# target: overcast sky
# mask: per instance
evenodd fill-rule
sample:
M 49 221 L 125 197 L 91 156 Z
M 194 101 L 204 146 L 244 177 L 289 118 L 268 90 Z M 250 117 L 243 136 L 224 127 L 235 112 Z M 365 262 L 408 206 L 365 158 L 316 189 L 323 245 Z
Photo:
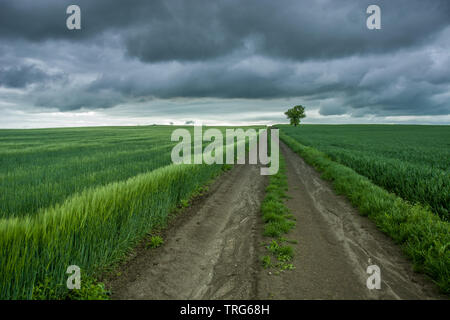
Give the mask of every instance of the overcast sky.
M 96 0 L 0 0 L 0 128 L 16 128 L 167 123 L 183 124 L 189 121 L 201 121 L 206 124 L 225 124 L 276 123 L 287 122 L 282 112 L 296 104 L 306 105 L 306 123 L 393 123 L 450 124 L 450 1 L 446 0 L 314 0 L 136 0 L 130 1 Z M 66 26 L 66 9 L 72 3 L 81 7 L 81 30 L 68 30 Z M 370 30 L 366 28 L 367 8 L 372 3 L 381 7 L 381 30 Z

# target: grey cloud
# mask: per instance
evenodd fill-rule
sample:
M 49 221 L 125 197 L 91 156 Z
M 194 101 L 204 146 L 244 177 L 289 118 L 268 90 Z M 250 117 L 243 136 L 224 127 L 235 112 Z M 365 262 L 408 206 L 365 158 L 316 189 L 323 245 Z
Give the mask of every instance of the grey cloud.
M 64 76 L 60 74 L 52 75 L 48 73 L 33 65 L 19 65 L 21 66 L 0 67 L 0 86 L 15 88 L 23 88 L 30 84 L 36 83 L 42 85 L 51 80 L 61 80 Z
M 172 18 L 162 23 L 150 23 L 125 36 L 128 53 L 145 61 L 190 60 L 202 60 L 225 55 L 240 50 L 263 55 L 297 60 L 314 59 L 323 59 L 350 55 L 394 51 L 403 47 L 415 45 L 425 40 L 449 24 L 450 3 L 446 1 L 425 2 L 421 1 L 339 1 L 338 6 L 335 1 L 306 1 L 290 0 L 282 1 L 262 0 L 255 1 L 229 0 L 225 1 L 189 1 L 189 5 L 181 6 L 175 9 Z M 365 22 L 367 16 L 364 10 L 373 3 L 381 5 L 383 29 L 375 33 L 367 30 Z
M 450 81 L 447 71 L 450 67 L 450 60 L 445 47 L 435 51 L 438 57 L 429 54 L 429 48 L 425 47 L 414 51 L 400 52 L 395 55 L 389 54 L 341 58 L 324 61 L 293 62 L 254 56 L 250 57 L 233 57 L 211 61 L 191 63 L 168 63 L 150 64 L 122 62 L 115 65 L 113 70 L 105 70 L 107 64 L 99 66 L 97 78 L 82 84 L 73 83 L 51 89 L 44 92 L 31 92 L 30 96 L 37 105 L 57 108 L 63 111 L 68 110 L 106 108 L 129 102 L 134 103 L 149 101 L 153 99 L 195 99 L 210 98 L 233 99 L 267 99 L 303 97 L 314 106 L 319 106 L 321 115 L 332 115 L 351 114 L 355 116 L 363 114 L 398 115 L 429 115 L 448 114 L 450 110 L 446 93 L 449 93 Z M 202 111 L 194 106 L 187 106 L 193 113 Z M 443 45 L 446 32 L 437 41 Z M 165 112 L 181 112 L 174 109 Z M 92 64 L 85 66 L 91 71 Z
M 82 88 L 69 88 L 71 89 L 49 90 L 43 92 L 37 91 L 31 94 L 30 97 L 36 106 L 51 108 L 56 108 L 62 111 L 70 111 L 82 109 L 103 109 L 112 107 L 124 102 L 124 97 L 122 94 L 109 90 L 103 90 L 93 93 L 88 92 Z
M 12 39 L 20 38 L 32 41 L 40 41 L 52 39 L 64 39 L 69 41 L 90 39 L 98 36 L 107 30 L 122 30 L 137 24 L 141 24 L 149 19 L 156 21 L 160 19 L 167 19 L 167 10 L 163 0 L 150 1 L 142 0 L 135 0 L 131 3 L 124 1 L 92 0 L 42 0 L 38 1 L 32 0 L 3 0 L 0 12 L 0 37 Z M 80 6 L 81 10 L 82 31 L 71 31 L 66 28 L 66 20 L 68 16 L 66 12 L 67 7 L 73 4 Z
M 354 54 L 393 51 L 425 41 L 449 24 L 450 4 L 447 0 L 424 1 L 416 0 L 365 0 L 361 1 L 341 0 L 338 4 L 331 0 L 313 1 L 285 0 L 281 1 L 265 0 L 188 0 L 154 0 L 150 1 L 138 0 L 132 2 L 99 0 L 57 1 L 43 0 L 38 3 L 32 0 L 14 1 L 5 1 L 0 14 L 0 37 L 20 37 L 35 41 L 54 39 L 96 41 L 105 32 L 110 31 L 118 34 L 124 43 L 128 54 L 147 62 L 170 61 L 198 61 L 220 57 L 238 51 L 243 51 L 262 55 L 299 60 L 340 57 Z M 75 32 L 65 29 L 65 8 L 74 2 L 82 8 L 82 30 Z M 371 32 L 365 26 L 366 15 L 365 10 L 369 4 L 379 4 L 382 9 L 382 30 Z

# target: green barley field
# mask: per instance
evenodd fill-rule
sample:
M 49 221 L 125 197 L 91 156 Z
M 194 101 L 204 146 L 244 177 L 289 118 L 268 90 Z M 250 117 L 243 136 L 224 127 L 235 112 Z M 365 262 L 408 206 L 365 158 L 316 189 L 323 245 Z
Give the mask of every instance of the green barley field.
M 143 126 L 139 127 L 109 127 L 23 130 L 0 130 L 0 299 L 62 298 L 68 293 L 65 287 L 66 269 L 70 264 L 80 266 L 85 279 L 122 258 L 124 254 L 151 230 L 165 225 L 170 212 L 197 192 L 209 181 L 225 169 L 227 165 L 175 165 L 171 163 L 171 150 L 178 142 L 171 142 L 171 134 L 177 126 Z M 192 126 L 184 128 L 194 131 Z
M 445 220 L 449 220 L 450 200 L 450 126 L 388 125 L 303 125 L 297 128 L 290 126 L 280 126 L 281 131 L 304 145 L 313 147 L 329 155 L 331 159 L 351 168 L 361 175 L 365 176 L 378 185 L 413 203 L 420 203 L 430 207 L 432 211 Z

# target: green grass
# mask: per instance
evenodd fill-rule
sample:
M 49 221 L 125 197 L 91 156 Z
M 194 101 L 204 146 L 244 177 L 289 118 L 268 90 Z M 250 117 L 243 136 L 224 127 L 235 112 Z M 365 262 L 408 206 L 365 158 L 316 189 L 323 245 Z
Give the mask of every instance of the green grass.
M 272 265 L 271 261 L 271 257 L 268 255 L 266 255 L 261 258 L 261 260 L 262 264 L 265 269 L 270 268 Z
M 450 126 L 420 126 L 398 125 L 303 125 L 299 127 L 285 126 L 279 126 L 282 132 L 305 146 L 310 146 L 325 153 L 333 160 L 351 168 L 358 173 L 368 178 L 375 184 L 413 203 L 419 203 L 426 206 L 430 206 L 432 211 L 445 220 L 449 220 L 450 195 Z
M 163 238 L 159 236 L 152 236 L 149 241 L 148 246 L 148 247 L 153 248 L 157 248 L 161 246 L 164 242 Z
M 275 256 L 276 256 L 277 260 L 281 262 L 286 262 L 292 260 L 294 254 L 293 249 L 291 246 L 282 245 L 277 242 L 276 240 L 272 240 L 272 241 L 267 247 L 268 250 Z
M 67 292 L 67 294 L 63 297 L 68 300 L 110 300 L 110 292 L 106 290 L 104 283 L 96 281 L 93 277 L 84 277 L 81 283 L 80 289 L 68 291 L 65 290 L 63 284 L 59 284 L 59 285 L 55 287 L 50 278 L 46 278 L 44 281 L 39 283 L 34 286 L 32 297 L 33 300 L 58 300 L 62 298 L 61 291 Z
M 369 216 L 381 230 L 390 236 L 397 243 L 401 245 L 404 251 L 412 260 L 416 269 L 429 275 L 444 293 L 450 294 L 450 223 L 443 220 L 428 208 L 420 204 L 413 204 L 392 193 L 376 185 L 369 179 L 350 168 L 332 160 L 329 155 L 316 149 L 302 144 L 292 137 L 284 134 L 285 130 L 283 127 L 280 137 L 290 148 L 304 158 L 306 162 L 312 165 L 321 172 L 324 179 L 331 180 L 336 191 L 347 196 L 354 206 L 359 208 L 361 214 Z
M 275 266 L 282 270 L 292 270 L 294 266 L 286 263 L 293 259 L 293 247 L 281 243 L 290 241 L 282 236 L 288 233 L 295 226 L 295 222 L 289 210 L 285 204 L 287 197 L 286 193 L 288 187 L 285 162 L 283 157 L 280 153 L 280 165 L 278 173 L 269 177 L 269 184 L 266 189 L 266 194 L 261 206 L 262 219 L 264 223 L 264 228 L 263 235 L 273 239 L 266 247 L 271 255 L 267 255 L 261 258 L 262 262 L 264 268 L 269 268 Z M 274 265 L 271 261 L 271 256 L 279 262 Z

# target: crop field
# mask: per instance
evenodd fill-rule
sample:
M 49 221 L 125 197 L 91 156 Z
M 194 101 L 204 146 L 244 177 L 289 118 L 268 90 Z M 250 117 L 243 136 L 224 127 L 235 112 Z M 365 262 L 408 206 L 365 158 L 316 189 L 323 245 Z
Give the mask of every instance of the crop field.
M 95 187 L 126 179 L 141 173 L 147 172 L 170 163 L 170 152 L 175 143 L 170 141 L 170 135 L 174 128 L 166 126 L 151 127 L 82 128 L 26 130 L 0 130 L 0 217 L 23 216 L 35 214 L 38 210 L 61 202 L 70 195 L 82 191 L 87 187 Z
M 45 298 L 57 298 L 64 294 L 65 269 L 72 264 L 78 265 L 88 277 L 95 271 L 116 261 L 141 238 L 153 228 L 164 225 L 168 215 L 182 201 L 187 199 L 222 170 L 223 165 L 171 165 L 171 151 L 176 142 L 171 142 L 171 134 L 176 127 L 170 126 L 147 126 L 22 130 L 0 130 L 0 299 L 32 298 L 36 293 L 35 287 L 40 288 L 39 295 Z
M 304 145 L 313 147 L 329 155 L 331 159 L 351 168 L 361 175 L 365 176 L 377 185 L 413 203 L 418 203 L 430 207 L 433 212 L 445 220 L 449 220 L 450 197 L 450 126 L 416 126 L 366 125 L 303 125 L 299 127 L 280 126 L 283 132 Z

